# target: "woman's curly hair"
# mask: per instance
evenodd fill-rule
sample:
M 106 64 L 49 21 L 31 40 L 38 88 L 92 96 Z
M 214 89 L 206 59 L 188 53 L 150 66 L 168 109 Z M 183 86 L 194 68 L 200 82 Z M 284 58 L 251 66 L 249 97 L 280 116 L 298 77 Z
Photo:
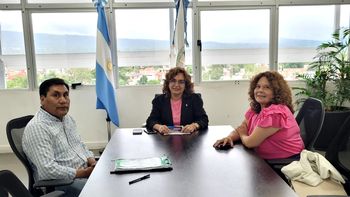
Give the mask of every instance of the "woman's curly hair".
M 258 82 L 262 77 L 266 77 L 268 81 L 273 92 L 273 96 L 274 96 L 270 104 L 268 105 L 275 104 L 281 104 L 285 105 L 289 108 L 292 113 L 294 113 L 292 102 L 291 90 L 287 83 L 284 79 L 282 75 L 275 71 L 267 71 L 258 74 L 252 78 L 252 79 L 250 83 L 249 93 L 248 91 L 249 97 L 250 105 L 253 111 L 257 113 L 260 113 L 261 109 L 261 107 L 259 103 L 255 100 L 254 91 L 256 87 Z
M 185 83 L 184 95 L 188 95 L 194 92 L 194 85 L 191 81 L 191 77 L 183 67 L 174 67 L 167 72 L 165 78 L 163 85 L 163 90 L 162 88 L 163 93 L 169 96 L 170 96 L 171 92 L 170 94 L 169 84 L 171 80 L 175 78 L 175 76 L 181 73 L 184 75 Z

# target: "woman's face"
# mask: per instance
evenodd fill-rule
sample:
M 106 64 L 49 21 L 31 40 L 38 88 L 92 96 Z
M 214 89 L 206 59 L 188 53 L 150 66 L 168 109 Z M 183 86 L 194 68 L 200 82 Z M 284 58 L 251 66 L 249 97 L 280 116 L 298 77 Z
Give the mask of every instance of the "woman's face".
M 178 73 L 174 78 L 169 81 L 169 87 L 171 94 L 172 97 L 177 97 L 182 96 L 183 93 L 185 89 L 185 82 L 186 84 L 185 78 L 183 74 L 184 73 Z
M 263 108 L 270 104 L 273 98 L 274 98 L 273 91 L 272 87 L 271 87 L 269 82 L 266 77 L 261 77 L 258 82 L 254 90 L 254 95 L 255 99 L 261 106 L 261 108 Z

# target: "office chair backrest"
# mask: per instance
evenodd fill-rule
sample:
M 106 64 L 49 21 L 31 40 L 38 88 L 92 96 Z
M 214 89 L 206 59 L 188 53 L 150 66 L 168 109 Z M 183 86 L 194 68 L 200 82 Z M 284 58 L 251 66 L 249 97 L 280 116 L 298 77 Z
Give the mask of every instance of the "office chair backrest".
M 299 126 L 301 131 L 301 135 L 305 145 L 305 148 L 309 150 L 314 150 L 314 145 L 317 138 L 321 130 L 323 124 L 325 113 L 324 107 L 321 101 L 317 99 L 313 98 L 309 97 L 311 98 L 306 99 L 298 114 L 297 115 L 296 120 Z
M 22 145 L 22 140 L 24 129 L 29 121 L 33 118 L 33 115 L 27 115 L 29 116 L 25 116 L 18 118 L 13 119 L 8 122 L 6 127 L 7 137 L 10 145 L 12 149 L 15 154 L 25 167 L 28 174 L 29 181 L 28 182 L 28 187 L 31 194 L 34 194 L 38 192 L 40 193 L 40 191 L 38 191 L 33 188 L 34 180 L 33 171 L 29 162 L 23 150 Z
M 9 192 L 9 195 L 10 193 L 12 197 L 33 197 L 23 184 L 17 177 L 17 176 L 10 171 L 8 170 L 3 170 L 1 171 L 0 172 L 0 196 L 3 197 L 7 197 Z
M 337 134 L 333 139 L 329 145 L 325 156 L 328 161 L 334 165 L 337 170 L 347 179 L 349 185 L 350 185 L 349 180 L 350 182 L 350 116 L 349 116 L 342 125 L 337 133 Z M 350 188 L 345 188 L 349 191 L 350 189 Z

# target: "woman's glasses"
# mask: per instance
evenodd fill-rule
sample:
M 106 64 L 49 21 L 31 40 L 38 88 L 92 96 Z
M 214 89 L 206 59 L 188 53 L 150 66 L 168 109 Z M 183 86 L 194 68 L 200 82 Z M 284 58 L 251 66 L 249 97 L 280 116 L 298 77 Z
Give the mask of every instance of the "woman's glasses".
M 170 85 L 175 85 L 177 83 L 179 85 L 185 85 L 186 81 L 185 80 L 181 80 L 171 79 L 169 82 Z

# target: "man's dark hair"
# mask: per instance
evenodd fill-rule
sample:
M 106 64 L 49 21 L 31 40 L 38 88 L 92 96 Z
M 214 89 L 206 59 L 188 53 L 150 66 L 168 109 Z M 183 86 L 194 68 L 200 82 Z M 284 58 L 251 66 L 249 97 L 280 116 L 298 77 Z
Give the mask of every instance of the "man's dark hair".
M 47 96 L 47 92 L 48 92 L 51 86 L 56 85 L 64 85 L 68 90 L 69 92 L 69 86 L 63 79 L 57 78 L 50 78 L 52 79 L 48 79 L 44 81 L 40 84 L 39 91 L 39 95 L 41 96 L 45 96 L 45 97 Z

